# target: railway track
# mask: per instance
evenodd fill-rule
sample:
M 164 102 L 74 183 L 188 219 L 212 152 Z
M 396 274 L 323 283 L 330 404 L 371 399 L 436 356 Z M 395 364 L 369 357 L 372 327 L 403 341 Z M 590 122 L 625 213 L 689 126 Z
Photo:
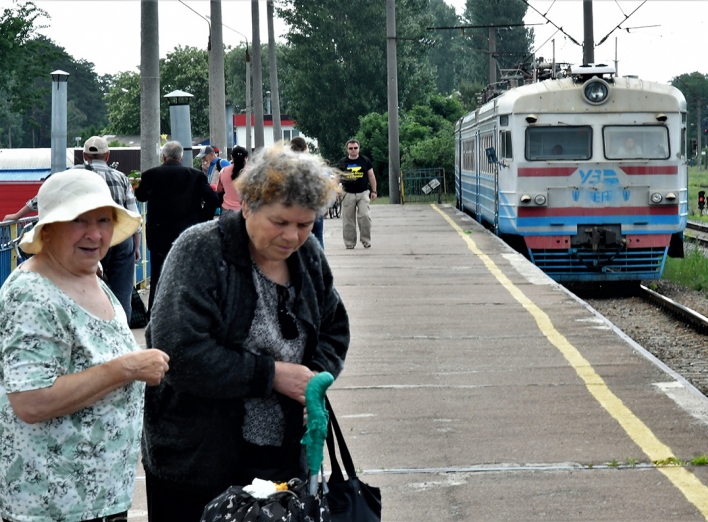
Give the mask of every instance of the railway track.
M 688 221 L 686 228 L 687 231 L 684 232 L 684 237 L 695 242 L 704 247 L 708 247 L 708 225 L 703 223 Z
M 579 296 L 629 336 L 700 390 L 704 395 L 708 396 L 708 302 L 706 295 L 666 281 L 658 281 L 652 284 L 653 289 L 644 286 L 632 295 L 592 297 Z

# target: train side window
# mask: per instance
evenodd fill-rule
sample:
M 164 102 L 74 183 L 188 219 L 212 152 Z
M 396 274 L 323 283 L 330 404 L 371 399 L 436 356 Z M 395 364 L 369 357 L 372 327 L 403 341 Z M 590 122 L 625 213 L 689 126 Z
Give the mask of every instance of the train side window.
M 649 126 L 645 125 L 637 126 L 623 125 L 625 126 L 607 126 L 603 128 L 603 138 L 605 155 L 606 159 L 668 159 L 670 155 L 668 127 L 661 125 Z
M 551 161 L 588 160 L 592 155 L 592 128 L 588 126 L 558 126 L 538 127 L 527 127 L 525 145 L 525 158 L 530 161 Z
M 513 158 L 512 151 L 511 131 L 501 131 L 499 141 L 500 145 L 499 158 Z
M 500 126 L 504 126 L 504 127 L 508 126 L 509 122 L 509 116 L 507 115 L 501 115 L 500 118 Z

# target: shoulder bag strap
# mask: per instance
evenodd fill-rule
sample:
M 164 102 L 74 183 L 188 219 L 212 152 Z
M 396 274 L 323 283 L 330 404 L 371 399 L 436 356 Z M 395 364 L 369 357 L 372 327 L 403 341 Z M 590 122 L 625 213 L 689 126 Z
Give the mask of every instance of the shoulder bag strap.
M 326 441 L 332 469 L 331 479 L 334 483 L 344 481 L 342 470 L 337 459 L 336 448 L 338 446 L 343 465 L 348 477 L 352 478 L 356 477 L 356 473 L 352 458 L 345 441 L 342 432 L 332 408 L 330 401 L 326 397 L 326 406 L 329 416 L 329 421 L 327 437 Z M 336 437 L 336 446 L 335 443 L 335 435 Z

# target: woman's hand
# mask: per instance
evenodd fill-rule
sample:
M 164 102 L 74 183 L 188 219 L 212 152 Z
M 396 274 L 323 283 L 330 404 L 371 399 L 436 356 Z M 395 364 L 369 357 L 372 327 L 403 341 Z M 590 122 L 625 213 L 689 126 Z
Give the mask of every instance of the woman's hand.
M 121 358 L 130 381 L 135 380 L 144 382 L 148 385 L 155 386 L 159 384 L 169 369 L 169 356 L 165 353 L 158 349 L 148 349 L 123 355 Z
M 277 392 L 282 394 L 295 400 L 305 406 L 305 391 L 310 380 L 315 374 L 305 366 L 298 364 L 276 361 L 275 364 L 275 374 L 273 382 L 273 389 Z

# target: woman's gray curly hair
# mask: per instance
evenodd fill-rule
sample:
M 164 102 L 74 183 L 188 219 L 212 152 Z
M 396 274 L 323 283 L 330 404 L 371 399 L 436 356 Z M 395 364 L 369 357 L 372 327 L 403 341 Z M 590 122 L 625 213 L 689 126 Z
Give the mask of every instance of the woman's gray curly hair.
M 256 153 L 252 162 L 247 165 L 235 182 L 235 186 L 241 197 L 242 202 L 247 204 L 249 210 L 255 212 L 263 205 L 281 203 L 285 206 L 297 205 L 315 211 L 319 218 L 333 203 L 336 196 L 335 184 L 328 174 L 328 168 L 318 156 L 294 152 L 278 144 L 271 148 L 265 148 Z

